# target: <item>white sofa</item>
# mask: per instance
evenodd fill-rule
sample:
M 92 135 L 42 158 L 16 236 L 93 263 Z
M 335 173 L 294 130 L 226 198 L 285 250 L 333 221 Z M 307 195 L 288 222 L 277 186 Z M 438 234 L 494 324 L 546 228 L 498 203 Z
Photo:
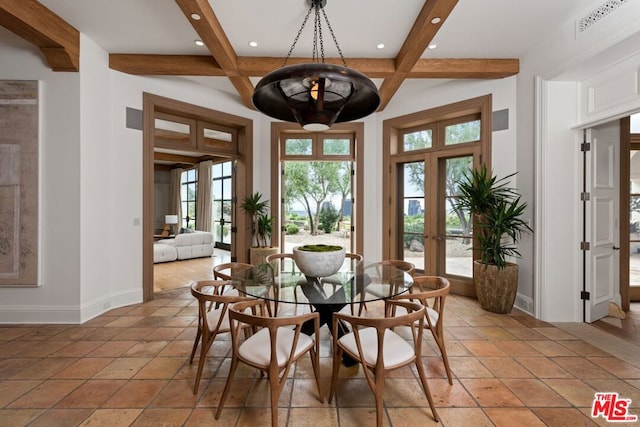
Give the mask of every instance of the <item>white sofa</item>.
M 211 232 L 197 231 L 190 233 L 182 233 L 177 235 L 172 239 L 166 239 L 160 240 L 154 243 L 154 263 L 165 262 L 177 260 L 182 260 L 203 257 L 210 257 L 213 253 L 213 236 Z

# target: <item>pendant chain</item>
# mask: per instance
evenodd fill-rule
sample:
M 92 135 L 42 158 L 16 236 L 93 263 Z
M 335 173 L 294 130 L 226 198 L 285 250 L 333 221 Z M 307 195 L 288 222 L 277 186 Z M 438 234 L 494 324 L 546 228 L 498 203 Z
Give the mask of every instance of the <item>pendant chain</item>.
M 312 61 L 317 62 L 319 57 L 318 54 L 318 39 L 320 46 L 320 59 L 323 64 L 325 61 L 324 42 L 322 33 L 322 29 L 320 15 L 320 11 L 322 8 L 322 14 L 340 56 L 345 67 L 347 67 L 347 64 L 341 49 L 338 43 L 325 11 L 321 4 L 322 0 L 313 0 L 311 5 L 295 38 L 287 54 L 282 66 L 286 66 L 288 61 L 291 56 L 313 9 L 315 11 L 312 56 Z

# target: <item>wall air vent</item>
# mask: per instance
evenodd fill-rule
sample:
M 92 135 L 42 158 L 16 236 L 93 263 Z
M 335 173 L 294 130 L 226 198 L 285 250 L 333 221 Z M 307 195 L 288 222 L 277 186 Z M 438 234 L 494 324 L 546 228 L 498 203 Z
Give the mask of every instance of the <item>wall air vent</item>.
M 630 0 L 607 0 L 594 10 L 576 22 L 576 35 L 579 35 L 603 19 Z

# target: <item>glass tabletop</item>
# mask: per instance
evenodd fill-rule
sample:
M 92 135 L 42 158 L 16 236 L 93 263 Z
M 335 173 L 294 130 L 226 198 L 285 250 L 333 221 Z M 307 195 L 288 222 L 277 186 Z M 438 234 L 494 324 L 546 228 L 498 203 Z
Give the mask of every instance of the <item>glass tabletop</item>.
M 362 303 L 389 298 L 407 291 L 414 284 L 411 276 L 404 271 L 393 266 L 374 262 L 361 261 L 328 277 L 308 277 L 298 271 L 281 271 L 270 264 L 262 264 L 240 271 L 233 276 L 231 283 L 242 294 L 272 301 L 277 301 L 283 303 L 342 306 L 353 303 Z

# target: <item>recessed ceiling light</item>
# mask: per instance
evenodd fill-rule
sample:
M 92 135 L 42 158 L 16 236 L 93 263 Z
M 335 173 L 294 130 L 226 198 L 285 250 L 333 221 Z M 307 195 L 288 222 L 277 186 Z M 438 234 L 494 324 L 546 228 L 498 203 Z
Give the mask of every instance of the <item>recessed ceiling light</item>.
M 192 13 L 190 16 L 193 20 L 197 20 L 196 21 L 201 19 L 201 16 L 200 15 L 196 13 Z
M 437 48 L 437 44 L 430 44 L 428 47 L 428 49 L 432 50 Z
M 384 49 L 385 45 L 382 43 L 380 43 L 376 45 L 377 49 Z
M 249 41 L 248 44 L 250 47 L 254 48 L 258 47 L 258 42 L 254 41 Z
M 203 41 L 199 40 L 194 40 L 194 43 L 198 46 L 203 46 L 205 45 Z
M 433 24 L 437 24 L 441 22 L 441 18 L 439 17 L 434 17 L 430 22 Z

